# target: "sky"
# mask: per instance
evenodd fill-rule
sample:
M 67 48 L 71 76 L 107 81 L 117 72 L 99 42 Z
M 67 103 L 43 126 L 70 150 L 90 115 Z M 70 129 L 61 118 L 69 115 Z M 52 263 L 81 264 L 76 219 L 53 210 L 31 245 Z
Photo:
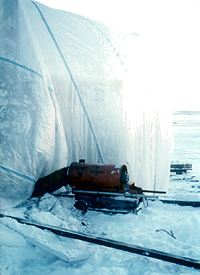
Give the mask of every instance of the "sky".
M 50 7 L 58 9 L 64 10 L 85 16 L 108 25 L 114 26 L 117 30 L 129 33 L 137 33 L 136 46 L 129 50 L 135 53 L 130 65 L 134 63 L 139 72 L 137 76 L 141 77 L 140 81 L 145 81 L 148 88 L 155 89 L 168 96 L 168 102 L 174 111 L 183 110 L 187 110 L 200 111 L 200 0 L 125 0 L 121 1 L 113 0 L 103 0 L 99 1 L 91 0 L 75 0 L 71 1 L 57 0 L 37 0 Z

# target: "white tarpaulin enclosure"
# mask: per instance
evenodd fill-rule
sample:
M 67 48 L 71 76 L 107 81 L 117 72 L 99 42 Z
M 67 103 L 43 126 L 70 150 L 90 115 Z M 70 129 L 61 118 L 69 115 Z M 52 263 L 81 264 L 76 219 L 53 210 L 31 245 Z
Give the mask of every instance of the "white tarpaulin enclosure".
M 155 100 L 145 91 L 135 89 L 138 76 L 132 75 L 128 82 L 126 68 L 122 63 L 119 53 L 124 54 L 120 44 L 111 29 L 95 21 L 67 12 L 52 9 L 33 1 L 18 0 L 0 0 L 0 95 L 1 99 L 0 124 L 0 181 L 1 208 L 15 206 L 29 197 L 33 190 L 34 184 L 39 178 L 82 158 L 91 163 L 126 164 L 131 181 L 135 181 L 137 186 L 147 189 L 166 190 L 168 181 L 170 160 L 170 130 L 166 121 L 166 112 L 160 107 L 159 99 Z

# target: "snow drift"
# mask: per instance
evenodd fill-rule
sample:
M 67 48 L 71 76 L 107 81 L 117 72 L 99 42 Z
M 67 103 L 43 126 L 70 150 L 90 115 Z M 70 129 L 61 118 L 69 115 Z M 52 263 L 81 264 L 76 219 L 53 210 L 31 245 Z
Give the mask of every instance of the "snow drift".
M 39 178 L 82 158 L 91 163 L 98 163 L 123 164 L 127 165 L 131 181 L 135 181 L 137 185 L 147 189 L 166 190 L 168 181 L 170 160 L 170 128 L 166 118 L 166 111 L 160 107 L 160 100 L 141 87 L 136 89 L 137 75 L 131 75 L 131 79 L 127 82 L 128 75 L 120 57 L 125 55 L 118 39 L 110 28 L 92 20 L 67 12 L 55 10 L 33 1 L 17 0 L 0 0 L 0 92 L 1 102 L 0 123 L 1 157 L 0 173 L 1 182 L 0 186 L 1 208 L 12 207 L 22 202 L 30 196 L 34 188 L 34 184 Z

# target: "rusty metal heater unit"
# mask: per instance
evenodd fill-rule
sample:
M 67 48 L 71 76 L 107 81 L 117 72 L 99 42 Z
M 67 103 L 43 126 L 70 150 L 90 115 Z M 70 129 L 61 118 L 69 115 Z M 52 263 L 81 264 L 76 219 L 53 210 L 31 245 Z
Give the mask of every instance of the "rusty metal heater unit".
M 88 190 L 92 191 L 113 192 L 124 192 L 129 179 L 126 165 L 115 165 L 93 164 L 89 164 L 85 163 L 85 160 L 81 160 L 77 163 L 73 163 L 68 167 L 67 172 L 67 176 L 69 185 L 71 186 L 73 190 Z
M 47 192 L 51 193 L 60 188 L 68 185 L 72 188 L 72 192 L 75 196 L 76 204 L 75 202 L 75 207 L 83 212 L 86 212 L 88 208 L 99 209 L 106 208 L 112 210 L 114 209 L 119 210 L 126 210 L 134 212 L 140 201 L 140 197 L 134 196 L 143 193 L 141 188 L 135 186 L 134 183 L 129 183 L 129 178 L 126 165 L 95 164 L 91 164 L 85 163 L 85 160 L 79 160 L 79 162 L 74 162 L 69 166 L 56 171 L 45 177 L 40 179 L 36 182 L 34 191 L 32 196 L 41 196 Z

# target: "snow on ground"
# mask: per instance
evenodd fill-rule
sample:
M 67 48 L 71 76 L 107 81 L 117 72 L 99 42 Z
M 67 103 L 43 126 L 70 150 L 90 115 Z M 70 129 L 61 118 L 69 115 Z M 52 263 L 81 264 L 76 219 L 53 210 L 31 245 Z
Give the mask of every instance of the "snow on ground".
M 144 208 L 137 214 L 118 214 L 112 215 L 99 212 L 89 211 L 83 216 L 79 211 L 73 208 L 74 198 L 57 197 L 47 194 L 40 199 L 33 198 L 18 207 L 4 211 L 5 214 L 36 220 L 40 222 L 78 231 L 137 245 L 199 260 L 200 250 L 200 208 L 164 204 L 158 201 L 150 202 L 148 208 Z M 0 225 L 0 275 L 47 275 L 75 275 L 96 274 L 117 275 L 182 274 L 199 274 L 199 270 L 157 260 L 105 247 L 57 236 L 47 231 L 21 224 L 9 218 L 2 218 Z M 193 126 L 189 123 L 183 126 L 180 122 L 176 126 L 174 134 L 175 140 L 175 149 L 173 155 L 173 161 L 189 162 L 193 163 L 193 170 L 189 173 L 182 175 L 175 175 L 170 178 L 169 185 L 169 195 L 199 199 L 200 192 L 199 173 L 199 152 L 200 128 L 198 122 Z M 179 113 L 177 118 L 182 121 L 194 119 L 191 115 L 186 114 L 181 118 Z M 167 233 L 172 231 L 173 237 Z
M 26 216 L 32 219 L 45 222 L 54 225 L 77 230 L 95 235 L 138 245 L 196 259 L 198 259 L 200 252 L 200 236 L 199 232 L 200 224 L 200 210 L 196 208 L 162 204 L 161 202 L 151 202 L 148 208 L 140 211 L 138 215 L 130 214 L 124 215 L 120 214 L 114 215 L 107 215 L 100 213 L 89 211 L 83 216 L 72 208 L 70 215 L 68 210 L 73 206 L 72 199 L 68 198 L 54 198 L 52 195 L 46 196 L 41 199 L 44 209 L 40 208 L 35 201 L 28 205 L 8 211 L 7 214 Z M 5 218 L 1 222 L 9 228 L 6 234 L 10 234 L 10 228 L 14 229 L 13 235 L 16 237 L 16 231 L 22 233 L 23 237 L 17 241 L 15 240 L 12 248 L 9 239 L 1 247 L 1 275 L 22 274 L 48 274 L 52 275 L 77 274 L 179 274 L 199 274 L 199 271 L 189 268 L 144 257 L 126 252 L 119 251 L 112 249 L 84 243 L 76 240 L 72 240 L 62 237 L 58 237 L 49 232 L 25 225 L 19 224 L 15 221 Z M 31 244 L 29 240 L 25 241 L 27 236 L 34 237 L 38 240 L 49 244 L 49 248 L 54 250 L 60 251 L 60 255 L 67 253 L 69 258 L 73 258 L 69 263 L 61 260 L 47 251 L 39 248 Z M 164 229 L 169 232 L 172 230 L 175 239 L 160 229 Z M 52 207 L 52 200 L 54 203 Z

